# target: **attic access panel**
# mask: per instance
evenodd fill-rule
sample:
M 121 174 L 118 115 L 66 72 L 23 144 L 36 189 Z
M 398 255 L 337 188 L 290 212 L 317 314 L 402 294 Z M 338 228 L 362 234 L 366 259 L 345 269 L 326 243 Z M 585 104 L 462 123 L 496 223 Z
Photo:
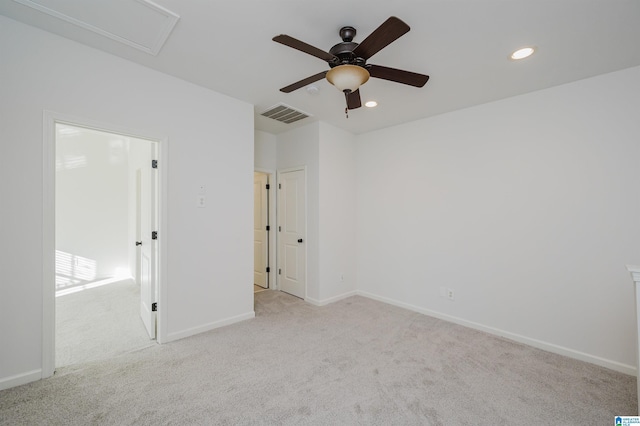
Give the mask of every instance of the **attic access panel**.
M 121 0 L 117 2 L 105 1 L 71 0 L 14 0 L 14 1 L 49 15 L 155 56 L 161 49 L 179 19 L 178 15 L 148 0 Z

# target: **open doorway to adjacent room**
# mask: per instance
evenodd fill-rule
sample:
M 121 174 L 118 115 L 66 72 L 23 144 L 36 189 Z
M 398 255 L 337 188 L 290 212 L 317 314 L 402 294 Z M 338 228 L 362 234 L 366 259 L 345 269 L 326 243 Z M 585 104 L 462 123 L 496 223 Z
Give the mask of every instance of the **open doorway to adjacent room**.
M 270 222 L 271 210 L 274 206 L 271 200 L 271 183 L 272 177 L 269 172 L 256 170 L 254 173 L 254 284 L 254 293 L 275 288 L 272 277 L 275 275 L 271 271 L 272 245 L 275 241 L 272 241 L 274 233 L 271 228 Z
M 152 160 L 156 158 L 157 142 L 56 121 L 55 131 L 55 367 L 87 362 L 138 349 L 155 344 L 156 328 L 155 312 L 151 305 L 156 301 L 158 268 L 157 242 L 153 240 L 152 230 L 157 229 L 158 207 L 157 199 L 158 181 Z

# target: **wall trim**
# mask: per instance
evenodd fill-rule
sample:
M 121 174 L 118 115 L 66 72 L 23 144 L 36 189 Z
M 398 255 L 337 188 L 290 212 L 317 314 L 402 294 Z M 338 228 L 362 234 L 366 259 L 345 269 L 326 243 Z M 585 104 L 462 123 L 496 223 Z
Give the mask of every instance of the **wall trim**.
M 42 369 L 30 371 L 16 375 L 4 378 L 0 378 L 0 391 L 14 387 L 22 385 L 42 379 Z
M 43 156 L 42 160 L 43 196 L 42 229 L 43 236 L 42 271 L 42 300 L 43 312 L 41 333 L 42 343 L 40 378 L 46 378 L 52 376 L 55 370 L 55 125 L 56 119 L 59 115 L 54 112 L 43 110 Z
M 503 330 L 460 318 L 410 304 L 357 289 L 357 295 L 413 311 L 422 314 L 481 331 L 531 346 L 546 351 L 593 364 L 626 374 L 634 376 L 637 376 L 637 370 L 635 366 L 628 365 L 575 350 Z
M 309 297 L 305 297 L 304 301 L 316 306 L 324 306 L 344 299 L 358 294 L 357 290 L 353 290 L 336 296 L 320 300 Z
M 192 336 L 236 323 L 255 318 L 255 312 L 251 311 L 244 314 L 239 315 L 227 318 L 203 325 L 168 334 L 164 343 L 178 340 Z

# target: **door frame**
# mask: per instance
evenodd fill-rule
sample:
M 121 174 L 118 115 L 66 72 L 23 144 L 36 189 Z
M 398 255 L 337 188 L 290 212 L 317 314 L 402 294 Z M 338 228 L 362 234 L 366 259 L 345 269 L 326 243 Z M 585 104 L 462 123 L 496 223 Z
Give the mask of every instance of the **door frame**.
M 270 233 L 268 237 L 269 241 L 268 250 L 268 262 L 267 266 L 271 269 L 268 275 L 268 290 L 278 290 L 276 268 L 277 262 L 277 247 L 276 243 L 277 235 L 276 229 L 277 225 L 276 208 L 277 199 L 276 182 L 276 171 L 270 169 L 258 168 L 254 168 L 254 172 L 263 173 L 268 175 L 268 181 L 270 186 L 270 190 L 268 190 L 268 222 L 271 227 Z
M 158 237 L 158 274 L 156 282 L 158 303 L 159 307 L 157 317 L 157 342 L 162 343 L 166 341 L 167 334 L 165 325 L 167 317 L 167 264 L 166 260 L 167 248 L 167 222 L 167 191 L 168 141 L 166 137 L 151 136 L 148 132 L 47 110 L 43 110 L 43 157 L 42 161 L 43 197 L 42 225 L 43 243 L 42 286 L 42 363 L 41 378 L 51 377 L 55 371 L 55 189 L 56 167 L 56 144 L 55 125 L 59 123 L 144 139 L 157 143 L 158 175 Z
M 301 166 L 278 169 L 276 173 L 276 190 L 274 194 L 278 200 L 277 191 L 279 189 L 281 174 L 284 173 L 298 171 L 304 171 L 305 210 L 305 234 L 304 238 L 308 242 L 308 236 L 309 232 L 308 225 L 308 176 L 306 164 Z M 305 295 L 303 300 L 307 301 L 308 279 L 308 251 L 309 243 L 304 244 L 305 266 Z M 280 232 L 276 232 L 276 270 L 280 266 L 279 262 Z M 280 221 L 279 212 L 280 207 L 278 202 L 277 204 L 276 209 L 276 227 L 279 226 Z M 280 290 L 280 275 L 276 273 L 277 290 Z

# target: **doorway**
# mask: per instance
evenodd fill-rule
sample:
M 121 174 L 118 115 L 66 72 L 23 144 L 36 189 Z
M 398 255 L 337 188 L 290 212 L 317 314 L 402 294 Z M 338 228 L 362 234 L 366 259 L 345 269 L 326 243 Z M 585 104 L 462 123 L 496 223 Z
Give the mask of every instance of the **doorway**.
M 127 133 L 104 130 L 104 126 L 93 126 L 45 115 L 45 127 L 51 130 L 49 139 L 45 134 L 45 168 L 45 178 L 53 183 L 45 186 L 45 219 L 53 222 L 53 238 L 49 241 L 45 227 L 45 245 L 55 253 L 53 268 L 44 268 L 44 285 L 50 282 L 55 291 L 45 290 L 43 348 L 43 378 L 51 375 L 55 367 L 86 361 L 155 344 L 156 330 L 156 310 L 151 308 L 157 299 L 159 261 L 157 242 L 152 239 L 151 229 L 158 229 L 159 204 L 158 199 L 159 180 L 150 160 L 157 159 L 158 141 L 125 135 Z M 47 320 L 52 317 L 53 326 L 47 334 Z M 47 215 L 48 204 L 56 214 Z M 51 168 L 47 177 L 47 159 Z M 145 313 L 145 306 L 153 314 Z
M 255 171 L 254 174 L 254 293 L 269 288 L 270 267 L 269 266 L 269 237 L 270 233 L 269 216 L 269 193 L 270 187 L 268 174 L 263 172 Z
M 278 290 L 278 285 L 275 265 L 277 256 L 276 249 L 276 235 L 274 223 L 276 215 L 276 193 L 275 189 L 276 174 L 275 170 L 255 168 L 254 173 L 254 281 L 253 285 L 254 293 L 266 290 Z

